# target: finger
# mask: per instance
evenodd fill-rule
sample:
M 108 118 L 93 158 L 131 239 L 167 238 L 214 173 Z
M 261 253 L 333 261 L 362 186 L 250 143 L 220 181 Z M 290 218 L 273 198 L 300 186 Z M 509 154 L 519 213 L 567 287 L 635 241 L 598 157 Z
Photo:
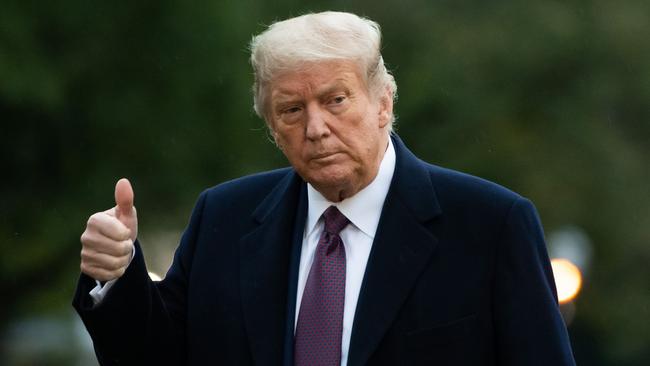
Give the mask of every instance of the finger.
M 118 241 L 129 239 L 131 233 L 129 228 L 116 218 L 109 215 L 104 212 L 92 214 L 87 223 L 87 231 L 96 231 L 109 238 Z
M 128 179 L 122 178 L 116 183 L 115 190 L 115 200 L 117 208 L 117 218 L 126 217 L 130 217 L 134 215 L 133 209 L 134 197 L 134 193 L 131 185 Z
M 82 262 L 80 266 L 81 271 L 85 274 L 96 280 L 105 282 L 121 277 L 125 272 L 127 268 L 122 268 L 115 270 L 108 270 L 100 267 L 96 267 L 83 262 Z
M 108 215 L 112 217 L 116 217 L 116 212 L 117 206 L 115 206 L 107 210 L 103 211 L 103 213 Z
M 83 248 L 80 254 L 82 262 L 91 267 L 100 268 L 110 271 L 118 270 L 121 268 L 127 267 L 130 262 L 130 255 L 118 256 L 109 255 L 104 253 L 101 253 L 89 248 Z
M 92 232 L 84 232 L 81 237 L 82 247 L 90 249 L 100 253 L 118 257 L 125 256 L 132 256 L 134 247 L 130 238 L 122 241 L 117 241 L 107 237 L 100 233 Z

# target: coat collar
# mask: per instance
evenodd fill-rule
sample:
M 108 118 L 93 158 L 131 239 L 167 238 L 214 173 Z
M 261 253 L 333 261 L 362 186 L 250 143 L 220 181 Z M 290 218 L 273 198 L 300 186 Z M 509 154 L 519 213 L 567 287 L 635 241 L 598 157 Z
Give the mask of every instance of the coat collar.
M 420 274 L 430 260 L 437 246 L 437 239 L 427 225 L 442 212 L 431 179 L 430 174 L 424 163 L 412 154 L 397 136 L 392 136 L 396 152 L 396 168 L 388 195 L 385 201 L 371 254 L 367 265 L 355 316 L 348 359 L 348 366 L 365 365 L 368 360 L 393 322 Z
M 441 214 L 441 209 L 431 178 L 430 173 L 425 164 L 410 151 L 396 134 L 391 135 L 396 152 L 396 167 L 389 194 L 393 193 L 397 195 L 420 222 L 425 222 Z

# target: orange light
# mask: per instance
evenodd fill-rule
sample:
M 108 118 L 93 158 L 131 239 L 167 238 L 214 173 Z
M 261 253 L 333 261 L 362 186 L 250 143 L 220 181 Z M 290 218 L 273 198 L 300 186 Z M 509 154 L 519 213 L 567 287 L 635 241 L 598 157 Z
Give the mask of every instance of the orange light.
M 559 302 L 563 304 L 569 302 L 575 298 L 581 289 L 582 281 L 582 276 L 580 270 L 573 263 L 566 259 L 560 258 L 556 258 L 551 260 L 552 267 L 557 289 Z

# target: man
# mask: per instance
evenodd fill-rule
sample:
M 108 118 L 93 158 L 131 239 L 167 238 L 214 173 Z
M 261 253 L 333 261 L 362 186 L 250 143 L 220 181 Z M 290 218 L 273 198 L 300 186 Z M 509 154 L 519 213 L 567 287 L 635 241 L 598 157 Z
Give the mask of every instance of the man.
M 392 131 L 395 84 L 380 55 L 380 33 L 377 23 L 346 13 L 327 12 L 302 16 L 273 24 L 268 30 L 253 39 L 251 60 L 255 73 L 255 110 L 265 119 L 275 141 L 292 167 L 245 177 L 202 192 L 165 279 L 159 283 L 149 280 L 137 236 L 137 220 L 129 181 L 120 179 L 115 190 L 116 207 L 92 216 L 82 237 L 81 276 L 74 304 L 91 334 L 101 364 L 195 365 L 574 365 L 567 333 L 558 309 L 554 284 L 537 214 L 529 201 L 493 183 L 421 162 Z

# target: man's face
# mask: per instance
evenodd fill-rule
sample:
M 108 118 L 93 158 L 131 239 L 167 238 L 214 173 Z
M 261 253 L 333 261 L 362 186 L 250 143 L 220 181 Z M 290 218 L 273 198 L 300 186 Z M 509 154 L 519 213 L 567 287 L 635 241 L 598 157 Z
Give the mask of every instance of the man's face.
M 347 61 L 329 61 L 318 63 L 311 63 L 296 70 L 280 74 L 270 85 L 269 113 L 267 117 L 275 140 L 291 164 L 302 178 L 311 184 L 328 199 L 336 202 L 353 195 L 366 186 L 374 179 L 388 142 L 388 126 L 392 110 L 392 100 L 387 91 L 376 97 L 371 97 L 355 63 Z

